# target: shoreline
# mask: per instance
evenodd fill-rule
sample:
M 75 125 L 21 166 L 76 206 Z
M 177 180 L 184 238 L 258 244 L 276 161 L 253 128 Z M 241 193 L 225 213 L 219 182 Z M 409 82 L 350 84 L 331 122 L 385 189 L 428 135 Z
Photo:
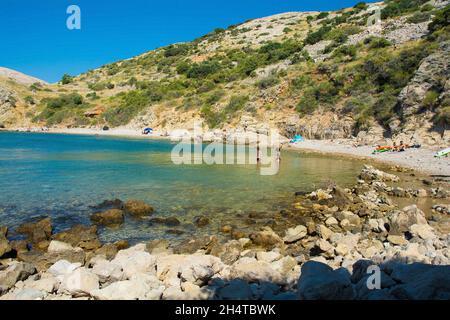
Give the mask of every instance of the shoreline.
M 351 145 L 351 140 L 347 139 L 333 141 L 329 140 L 306 140 L 295 145 L 290 145 L 285 149 L 289 151 L 297 151 L 332 156 L 336 156 L 360 160 L 365 160 L 387 165 L 391 165 L 413 170 L 427 175 L 450 176 L 450 164 L 447 158 L 435 158 L 434 155 L 437 150 L 424 147 L 417 149 L 408 149 L 403 152 L 390 152 L 373 155 L 373 146 L 359 146 L 355 147 Z M 27 131 L 22 128 L 0 130 L 6 132 L 23 132 L 40 133 L 61 134 L 82 135 L 120 137 L 139 139 L 176 141 L 176 138 L 167 135 L 161 135 L 157 132 L 151 135 L 144 135 L 138 130 L 123 128 L 113 128 L 108 130 L 81 128 L 54 128 L 47 131 Z

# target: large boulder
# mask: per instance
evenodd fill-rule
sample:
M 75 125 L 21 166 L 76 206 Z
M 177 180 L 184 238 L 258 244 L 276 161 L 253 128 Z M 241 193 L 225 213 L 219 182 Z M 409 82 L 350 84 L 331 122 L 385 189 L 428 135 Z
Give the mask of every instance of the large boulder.
M 266 249 L 270 250 L 275 247 L 280 246 L 282 246 L 284 242 L 270 227 L 264 227 L 261 231 L 250 234 L 250 238 L 255 245 L 260 246 Z
M 90 295 L 92 291 L 99 289 L 99 280 L 98 276 L 93 273 L 89 270 L 85 268 L 81 267 L 68 274 L 65 275 L 61 283 L 59 290 L 59 292 L 69 294 L 75 297 L 88 296 Z
M 7 231 L 8 229 L 5 227 L 0 227 L 0 257 L 9 252 L 12 250 L 11 246 L 7 238 L 6 239 Z
M 402 234 L 408 231 L 412 225 L 417 224 L 422 225 L 420 224 L 426 225 L 427 223 L 424 212 L 415 205 L 410 206 L 406 207 L 401 211 L 392 211 L 388 217 L 390 222 L 390 234 Z
M 116 256 L 111 262 L 112 263 L 118 265 L 122 268 L 123 272 L 124 279 L 130 279 L 133 274 L 140 273 L 145 273 L 156 274 L 156 258 L 145 251 L 147 246 L 144 244 L 140 244 L 130 248 L 119 251 Z
M 377 169 L 370 165 L 364 165 L 364 167 L 361 172 L 359 177 L 363 180 L 368 181 L 377 180 L 381 181 L 398 182 L 399 180 L 398 176 L 391 174 L 387 173 Z
M 124 213 L 122 210 L 118 209 L 110 209 L 102 212 L 94 213 L 91 217 L 91 221 L 96 224 L 101 225 L 109 226 L 122 224 L 124 221 Z
M 140 200 L 127 200 L 123 205 L 123 209 L 126 213 L 136 217 L 147 216 L 151 215 L 153 213 L 154 209 L 153 207 Z
M 200 250 L 206 253 L 210 253 L 211 251 L 216 245 L 218 241 L 217 237 L 213 236 L 207 236 L 203 237 L 195 238 L 191 239 L 187 239 L 180 244 L 174 248 L 175 253 L 185 254 L 186 253 L 192 254 Z
M 60 278 L 66 275 L 70 274 L 75 270 L 81 267 L 81 263 L 72 263 L 66 260 L 59 260 L 49 267 L 47 271 L 50 274 L 55 277 Z
M 95 298 L 101 300 L 151 300 L 160 298 L 164 289 L 164 287 L 159 286 L 154 288 L 146 282 L 136 278 L 137 279 L 127 280 L 115 282 L 104 288 L 95 290 L 90 293 Z M 157 279 L 155 279 L 155 283 L 158 283 Z
M 234 279 L 229 282 L 225 284 L 225 286 L 219 288 L 216 294 L 219 299 L 224 300 L 250 300 L 252 296 L 251 286 L 245 281 L 241 279 Z
M 36 268 L 32 264 L 20 262 L 14 262 L 4 270 L 0 271 L 0 293 L 10 289 L 15 285 L 17 281 L 22 281 L 28 278 L 28 277 L 36 272 Z
M 74 247 L 79 247 L 86 250 L 95 250 L 101 247 L 101 243 L 98 238 L 96 226 L 91 226 L 77 225 L 67 230 L 54 235 L 52 239 L 67 243 L 68 243 Z
M 391 289 L 391 294 L 398 299 L 431 300 L 439 299 L 444 300 L 450 300 L 450 268 L 447 266 L 437 266 L 418 263 L 414 263 L 410 265 L 399 264 L 394 267 L 391 276 L 394 280 L 398 281 L 401 284 Z
M 16 230 L 17 233 L 27 235 L 29 240 L 34 244 L 38 244 L 40 242 L 46 241 L 50 239 L 52 234 L 52 225 L 50 216 L 43 218 L 38 218 L 37 220 L 20 225 Z
M 241 243 L 237 240 L 231 240 L 226 243 L 222 245 L 223 244 L 218 244 L 211 249 L 211 254 L 220 258 L 222 262 L 228 265 L 230 265 L 239 259 L 240 255 L 243 250 L 243 247 Z
M 79 263 L 84 266 L 86 256 L 85 252 L 80 248 L 75 248 L 72 250 L 68 250 L 53 252 L 45 252 L 45 253 L 34 251 L 19 253 L 17 257 L 19 261 L 31 263 L 36 267 L 38 271 L 44 271 L 46 270 L 55 263 L 60 260 L 66 260 L 72 263 Z
M 354 289 L 350 280 L 350 275 L 347 270 L 341 269 L 334 270 L 326 264 L 314 261 L 308 261 L 301 267 L 301 275 L 298 281 L 297 287 L 298 289 L 298 298 L 302 300 L 332 300 L 353 299 L 355 294 Z
M 281 275 L 279 271 L 275 270 L 270 263 L 263 261 L 259 261 L 254 258 L 243 257 L 236 262 L 231 266 L 229 277 L 232 279 L 239 278 L 251 282 L 270 282 L 278 284 L 285 284 L 285 278 Z
M 307 229 L 305 226 L 301 225 L 298 226 L 294 228 L 289 228 L 286 232 L 285 237 L 284 235 L 283 241 L 286 243 L 293 243 L 303 238 L 307 235 Z
M 60 253 L 66 251 L 71 251 L 75 249 L 70 245 L 70 244 L 55 240 L 52 240 L 49 245 L 47 249 L 48 252 L 53 253 Z
M 218 274 L 224 267 L 224 265 L 220 259 L 214 256 L 208 255 L 165 255 L 157 257 L 157 265 L 158 267 L 156 273 L 157 277 L 167 286 L 173 286 L 180 285 L 180 280 L 186 281 L 198 285 L 204 285 L 214 276 Z
M 122 279 L 123 275 L 122 269 L 121 265 L 109 261 L 105 259 L 99 259 L 95 261 L 92 270 L 92 272 L 98 276 L 101 283 L 114 282 Z

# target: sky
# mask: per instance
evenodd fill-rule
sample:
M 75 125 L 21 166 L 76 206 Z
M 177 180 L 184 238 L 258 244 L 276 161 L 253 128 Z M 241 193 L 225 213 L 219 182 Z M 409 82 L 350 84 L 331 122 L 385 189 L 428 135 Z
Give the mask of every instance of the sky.
M 189 41 L 208 33 L 216 28 L 223 28 L 252 19 L 290 11 L 330 11 L 352 6 L 361 0 L 176 0 L 167 0 L 163 1 L 147 0 L 0 0 L 0 66 L 16 70 L 50 82 L 59 81 L 64 73 L 76 75 L 112 62 L 132 57 L 156 48 L 178 42 Z M 66 22 L 70 15 L 66 12 L 69 5 L 77 5 L 81 11 L 81 30 L 68 30 Z

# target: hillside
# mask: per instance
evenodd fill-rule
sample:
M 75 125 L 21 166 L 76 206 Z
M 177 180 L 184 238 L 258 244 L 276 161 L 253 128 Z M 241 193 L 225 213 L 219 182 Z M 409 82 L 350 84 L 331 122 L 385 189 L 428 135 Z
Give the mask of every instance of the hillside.
M 193 120 L 201 119 L 219 135 L 224 130 L 263 130 L 272 127 L 279 128 L 286 137 L 299 133 L 309 138 L 354 138 L 360 143 L 374 143 L 385 137 L 397 137 L 406 141 L 412 140 L 431 145 L 448 145 L 448 127 L 450 123 L 449 70 L 450 52 L 449 1 L 391 0 L 383 3 L 371 4 L 360 3 L 354 7 L 334 12 L 292 12 L 253 20 L 223 29 L 218 29 L 189 43 L 180 43 L 158 49 L 130 59 L 110 64 L 74 77 L 66 76 L 57 84 L 36 83 L 25 85 L 0 76 L 0 125 L 5 127 L 38 126 L 100 127 L 104 125 L 139 129 L 148 126 L 161 130 L 192 127 Z M 382 25 L 380 29 L 367 23 L 375 6 L 381 7 Z

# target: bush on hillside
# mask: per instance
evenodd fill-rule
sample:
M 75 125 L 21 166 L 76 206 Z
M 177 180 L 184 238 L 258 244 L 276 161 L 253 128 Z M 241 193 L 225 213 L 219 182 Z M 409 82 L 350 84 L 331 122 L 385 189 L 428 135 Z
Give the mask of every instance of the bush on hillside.
M 68 74 L 64 74 L 61 79 L 60 81 L 62 85 L 64 85 L 69 84 L 73 82 L 73 79 L 74 77 Z

